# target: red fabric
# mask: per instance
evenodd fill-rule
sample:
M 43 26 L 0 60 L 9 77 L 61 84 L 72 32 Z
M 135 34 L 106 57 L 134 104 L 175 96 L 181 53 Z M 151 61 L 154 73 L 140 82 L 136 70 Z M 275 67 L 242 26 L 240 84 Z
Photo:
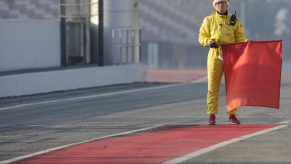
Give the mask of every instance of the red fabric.
M 226 95 L 227 111 L 243 106 L 252 106 L 269 107 L 279 109 L 280 95 L 281 74 L 282 64 L 282 40 L 274 40 L 272 41 L 256 41 L 240 43 L 231 44 L 223 46 L 224 72 L 225 76 L 226 88 Z

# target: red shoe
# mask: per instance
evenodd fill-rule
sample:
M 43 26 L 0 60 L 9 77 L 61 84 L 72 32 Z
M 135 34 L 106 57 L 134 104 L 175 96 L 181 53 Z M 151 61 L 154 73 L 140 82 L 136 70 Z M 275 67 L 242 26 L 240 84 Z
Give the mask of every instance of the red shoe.
M 208 125 L 215 125 L 217 123 L 215 121 L 216 117 L 213 113 L 212 116 L 211 114 L 208 121 Z
M 229 118 L 229 122 L 236 124 L 241 124 L 241 122 L 237 119 L 236 115 L 230 115 Z

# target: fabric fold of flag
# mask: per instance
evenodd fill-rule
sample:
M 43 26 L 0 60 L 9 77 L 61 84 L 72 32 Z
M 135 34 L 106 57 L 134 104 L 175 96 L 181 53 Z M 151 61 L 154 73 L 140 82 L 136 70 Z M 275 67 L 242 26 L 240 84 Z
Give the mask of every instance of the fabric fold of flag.
M 254 41 L 239 43 L 230 44 L 223 46 L 223 50 L 224 72 L 226 87 L 226 97 L 227 111 L 243 106 L 252 106 L 267 107 L 279 109 L 280 103 L 281 69 L 282 71 L 282 40 L 271 40 L 267 41 Z

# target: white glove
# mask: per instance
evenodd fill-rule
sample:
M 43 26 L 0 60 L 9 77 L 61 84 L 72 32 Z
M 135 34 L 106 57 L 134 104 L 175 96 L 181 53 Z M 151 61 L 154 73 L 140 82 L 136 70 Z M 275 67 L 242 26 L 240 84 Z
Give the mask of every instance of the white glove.
M 221 53 L 218 57 L 219 60 L 223 61 L 223 54 Z

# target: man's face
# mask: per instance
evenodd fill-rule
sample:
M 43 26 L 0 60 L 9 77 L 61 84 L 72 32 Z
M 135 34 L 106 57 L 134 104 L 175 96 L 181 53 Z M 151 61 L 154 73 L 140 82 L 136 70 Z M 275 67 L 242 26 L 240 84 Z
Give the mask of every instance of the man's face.
M 227 3 L 225 0 L 221 0 L 223 1 L 217 2 L 215 3 L 215 7 L 216 11 L 217 11 L 222 14 L 226 12 L 227 10 L 227 6 L 228 8 Z

